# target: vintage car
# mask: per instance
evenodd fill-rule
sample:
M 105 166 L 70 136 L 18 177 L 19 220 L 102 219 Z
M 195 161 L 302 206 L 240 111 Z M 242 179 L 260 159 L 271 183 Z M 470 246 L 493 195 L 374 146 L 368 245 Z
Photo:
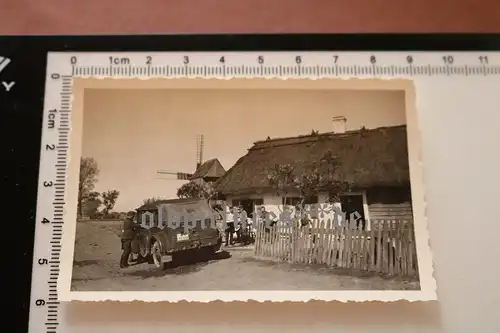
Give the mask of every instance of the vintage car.
M 141 224 L 142 229 L 137 236 L 137 240 L 140 256 L 160 269 L 164 268 L 166 260 L 165 256 L 171 256 L 171 260 L 174 265 L 188 258 L 192 259 L 200 255 L 213 255 L 220 250 L 222 243 L 222 236 L 215 224 L 215 216 L 214 211 L 207 200 L 193 199 L 176 199 L 143 206 L 137 209 L 137 222 Z

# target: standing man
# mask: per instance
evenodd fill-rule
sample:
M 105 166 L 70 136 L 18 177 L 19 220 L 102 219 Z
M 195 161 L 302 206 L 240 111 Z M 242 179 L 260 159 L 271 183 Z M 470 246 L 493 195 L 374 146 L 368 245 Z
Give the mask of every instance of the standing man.
M 120 268 L 124 268 L 129 267 L 128 262 L 129 257 L 132 252 L 132 243 L 136 235 L 136 233 L 140 228 L 140 226 L 136 224 L 133 220 L 136 214 L 134 211 L 129 211 L 127 214 L 123 224 L 123 228 L 121 237 L 122 249 L 122 253 L 120 261 Z
M 230 209 L 229 207 L 229 211 L 226 211 L 226 217 L 225 234 L 226 246 L 231 245 L 233 245 L 233 235 L 235 231 L 235 221 L 237 218 L 236 212 L 236 208 L 235 207 L 231 207 Z

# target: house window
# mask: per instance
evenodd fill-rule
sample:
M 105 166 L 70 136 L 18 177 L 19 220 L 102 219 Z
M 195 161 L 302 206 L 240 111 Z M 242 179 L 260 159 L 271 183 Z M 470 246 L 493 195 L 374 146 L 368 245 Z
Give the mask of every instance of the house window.
M 313 204 L 317 204 L 319 200 L 318 201 L 318 196 L 310 196 L 305 199 L 304 204 L 309 204 L 309 205 Z
M 285 205 L 290 205 L 295 206 L 300 203 L 301 199 L 300 197 L 282 197 L 282 204 Z
M 356 225 L 358 229 L 365 230 L 366 226 L 366 219 L 364 209 L 364 199 L 362 194 L 345 194 L 340 196 L 340 201 L 342 212 L 346 214 L 346 218 L 348 219 L 357 218 L 354 216 L 360 216 L 356 220 Z
M 242 208 L 247 214 L 247 216 L 252 216 L 253 211 L 254 213 L 255 206 L 263 205 L 264 201 L 263 198 L 258 198 L 256 199 L 242 199 L 232 200 L 232 206 L 238 206 Z
M 264 204 L 264 200 L 261 198 L 257 199 L 252 200 L 254 201 L 254 205 L 262 205 Z

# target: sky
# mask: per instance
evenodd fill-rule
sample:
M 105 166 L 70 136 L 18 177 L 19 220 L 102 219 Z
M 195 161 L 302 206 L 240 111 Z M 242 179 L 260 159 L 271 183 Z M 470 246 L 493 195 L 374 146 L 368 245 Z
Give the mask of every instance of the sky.
M 258 140 L 307 134 L 312 131 L 329 132 L 333 130 L 332 117 L 343 116 L 347 118 L 346 129 L 372 128 L 405 124 L 404 92 L 391 91 L 287 90 L 192 90 L 86 89 L 84 97 L 82 156 L 95 158 L 101 171 L 95 190 L 102 192 L 113 188 L 121 192 L 114 211 L 126 211 L 137 208 L 144 199 L 152 197 L 175 198 L 177 189 L 185 183 L 169 176 L 157 175 L 158 170 L 193 173 L 196 165 L 196 142 L 198 135 L 204 134 L 204 160 L 217 157 L 227 171 Z

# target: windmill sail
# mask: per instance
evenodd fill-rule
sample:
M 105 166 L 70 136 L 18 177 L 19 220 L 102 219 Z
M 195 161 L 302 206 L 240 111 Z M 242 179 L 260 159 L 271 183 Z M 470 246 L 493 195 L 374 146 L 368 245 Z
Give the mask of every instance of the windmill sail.
M 195 172 L 202 165 L 203 161 L 204 138 L 203 134 L 197 137 L 196 161 L 196 165 Z M 162 178 L 160 179 L 173 180 L 190 180 L 193 175 L 193 173 L 180 172 L 175 172 L 162 170 L 158 170 L 156 174 L 165 175 L 171 175 L 177 177 L 173 179 L 171 178 Z
M 196 168 L 197 169 L 202 165 L 203 161 L 203 157 L 204 141 L 204 136 L 202 135 L 200 135 L 197 140 L 197 145 Z

